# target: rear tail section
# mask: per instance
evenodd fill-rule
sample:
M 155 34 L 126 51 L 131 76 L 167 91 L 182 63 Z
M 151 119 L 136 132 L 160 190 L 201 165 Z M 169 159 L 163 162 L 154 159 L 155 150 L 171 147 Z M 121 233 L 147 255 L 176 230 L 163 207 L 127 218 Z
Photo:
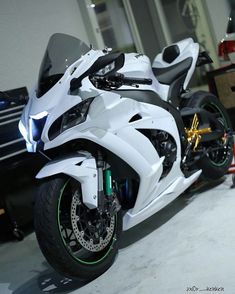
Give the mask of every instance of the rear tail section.
M 176 100 L 179 95 L 181 91 L 186 89 L 195 69 L 199 52 L 199 47 L 198 43 L 195 43 L 192 38 L 188 38 L 164 48 L 162 52 L 156 56 L 154 60 L 152 65 L 154 73 L 157 79 L 163 87 L 168 86 L 168 90 L 165 94 L 164 100 Z M 177 102 L 173 101 L 171 102 Z

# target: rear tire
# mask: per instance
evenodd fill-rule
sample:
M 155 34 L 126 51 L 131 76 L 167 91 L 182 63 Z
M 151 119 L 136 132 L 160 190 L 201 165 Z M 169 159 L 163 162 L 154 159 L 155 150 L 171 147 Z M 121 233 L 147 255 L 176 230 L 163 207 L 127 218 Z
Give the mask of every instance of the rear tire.
M 39 245 L 46 259 L 54 269 L 63 275 L 70 278 L 78 278 L 84 280 L 92 280 L 107 270 L 112 264 L 118 251 L 118 241 L 120 236 L 122 224 L 121 214 L 119 211 L 112 219 L 112 226 L 108 215 L 100 215 L 96 209 L 90 210 L 82 203 L 81 194 L 80 183 L 71 178 L 63 176 L 59 176 L 55 178 L 49 178 L 41 185 L 38 196 L 35 203 L 35 230 Z M 85 239 L 91 235 L 93 239 Z M 80 233 L 83 232 L 84 232 L 84 237 Z M 75 218 L 72 217 L 75 212 Z M 88 222 L 91 227 L 88 228 Z M 77 202 L 73 201 L 78 198 Z
M 222 139 L 210 142 L 210 144 L 217 147 L 221 146 L 221 149 L 219 151 L 207 153 L 207 155 L 202 157 L 196 164 L 197 169 L 202 169 L 202 177 L 205 179 L 218 179 L 225 175 L 227 171 L 231 164 L 233 156 L 232 147 L 233 143 L 233 139 L 228 137 L 226 142 L 227 143 L 223 144 Z M 221 103 L 217 97 L 207 92 L 200 91 L 195 93 L 194 93 L 187 104 L 188 107 L 193 108 L 198 107 L 206 110 L 211 113 L 216 114 L 219 121 L 224 127 L 224 132 L 226 133 L 232 129 L 230 120 L 223 105 Z

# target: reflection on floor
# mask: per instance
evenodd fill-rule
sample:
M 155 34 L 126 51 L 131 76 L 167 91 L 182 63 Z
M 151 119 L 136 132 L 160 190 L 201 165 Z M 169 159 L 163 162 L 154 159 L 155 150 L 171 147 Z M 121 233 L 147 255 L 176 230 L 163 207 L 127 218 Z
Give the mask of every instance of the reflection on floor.
M 113 266 L 105 273 L 95 280 L 86 284 L 65 278 L 54 272 L 45 260 L 38 247 L 34 233 L 29 234 L 22 242 L 9 242 L 0 244 L 0 294 L 13 293 L 17 294 L 46 293 L 80 293 L 84 294 L 93 293 L 111 294 L 124 293 L 164 293 L 181 294 L 193 289 L 198 291 L 213 287 L 224 288 L 221 292 L 230 294 L 235 293 L 235 270 L 234 266 L 235 260 L 235 215 L 234 211 L 235 203 L 235 193 L 231 186 L 231 176 L 227 176 L 224 182 L 217 183 L 214 187 L 206 185 L 181 196 L 161 211 L 143 223 L 128 231 L 123 233 L 119 254 Z

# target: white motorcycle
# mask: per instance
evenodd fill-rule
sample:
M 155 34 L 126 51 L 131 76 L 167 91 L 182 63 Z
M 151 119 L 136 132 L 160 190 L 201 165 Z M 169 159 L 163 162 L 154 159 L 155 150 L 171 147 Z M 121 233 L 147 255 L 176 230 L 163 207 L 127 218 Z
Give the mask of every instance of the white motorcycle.
M 40 69 L 38 85 L 25 108 L 19 123 L 19 128 L 26 141 L 28 152 L 40 152 L 48 159 L 48 163 L 37 174 L 37 179 L 43 179 L 35 204 L 35 229 L 40 248 L 48 261 L 57 271 L 70 278 L 93 279 L 101 274 L 111 266 L 117 253 L 121 231 L 130 229 L 158 211 L 176 198 L 201 176 L 208 179 L 215 179 L 223 176 L 230 165 L 232 158 L 232 141 L 230 133 L 230 123 L 224 108 L 214 95 L 201 91 L 193 93 L 186 89 L 196 67 L 212 61 L 205 52 L 199 53 L 199 45 L 189 38 L 164 48 L 163 52 L 157 55 L 152 66 L 148 58 L 142 54 L 132 53 L 113 53 L 108 49 L 98 51 L 88 47 L 78 39 L 64 34 L 55 34 L 50 39 Z

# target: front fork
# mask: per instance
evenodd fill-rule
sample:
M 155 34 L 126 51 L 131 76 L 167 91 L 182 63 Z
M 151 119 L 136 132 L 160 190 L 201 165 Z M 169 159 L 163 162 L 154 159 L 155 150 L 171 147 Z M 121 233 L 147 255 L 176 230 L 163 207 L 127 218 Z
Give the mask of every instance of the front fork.
M 105 211 L 107 212 L 107 211 L 112 215 L 114 215 L 121 208 L 117 199 L 116 195 L 113 190 L 113 183 L 111 171 L 110 167 L 103 159 L 102 153 L 99 150 L 98 155 L 97 162 L 98 184 L 98 209 L 101 213 Z

